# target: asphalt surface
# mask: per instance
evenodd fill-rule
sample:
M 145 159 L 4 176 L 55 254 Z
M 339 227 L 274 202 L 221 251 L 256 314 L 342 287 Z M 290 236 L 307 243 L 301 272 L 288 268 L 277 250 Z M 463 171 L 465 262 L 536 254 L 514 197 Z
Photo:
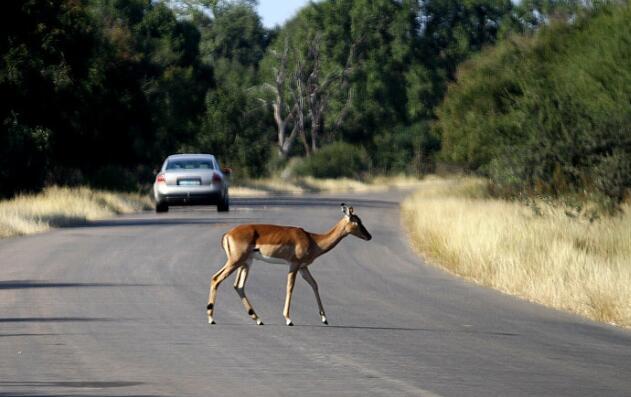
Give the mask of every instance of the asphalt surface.
M 234 200 L 230 214 L 220 214 L 210 208 L 181 208 L 162 215 L 144 213 L 36 235 L 0 241 L 0 396 L 427 396 L 631 396 L 631 333 L 535 305 L 465 282 L 426 264 L 413 253 L 400 226 L 398 203 L 401 193 L 371 195 L 317 196 Z M 226 260 L 218 242 L 223 233 L 236 224 L 253 222 L 297 225 L 312 231 L 326 231 L 340 218 L 339 202 L 349 201 L 374 237 L 369 243 L 350 236 L 310 267 L 318 282 L 330 326 L 321 325 L 312 289 L 299 276 L 292 304 L 293 327 L 285 327 L 282 312 L 287 267 L 255 261 L 246 287 L 249 298 L 266 325 L 257 327 L 246 313 L 232 287 L 233 275 L 219 288 L 215 314 L 217 325 L 207 325 L 205 308 L 210 277 Z

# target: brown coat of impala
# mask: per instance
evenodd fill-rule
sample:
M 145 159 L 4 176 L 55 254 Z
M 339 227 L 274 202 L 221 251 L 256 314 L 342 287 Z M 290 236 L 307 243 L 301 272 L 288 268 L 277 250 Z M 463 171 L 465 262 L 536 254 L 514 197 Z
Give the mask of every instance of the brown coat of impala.
M 234 227 L 222 237 L 222 246 L 227 256 L 226 264 L 211 278 L 209 298 L 207 310 L 209 324 L 215 324 L 213 317 L 217 288 L 232 272 L 238 270 L 234 286 L 248 313 L 259 325 L 264 324 L 257 315 L 245 294 L 245 286 L 252 261 L 255 259 L 270 263 L 289 264 L 285 302 L 283 314 L 288 326 L 294 325 L 289 316 L 291 298 L 298 271 L 314 291 L 322 322 L 328 324 L 323 306 L 319 295 L 317 283 L 307 267 L 317 258 L 335 247 L 342 239 L 350 234 L 365 240 L 371 240 L 371 236 L 351 207 L 342 204 L 343 218 L 326 233 L 322 234 L 311 233 L 297 227 L 256 224 L 247 224 Z

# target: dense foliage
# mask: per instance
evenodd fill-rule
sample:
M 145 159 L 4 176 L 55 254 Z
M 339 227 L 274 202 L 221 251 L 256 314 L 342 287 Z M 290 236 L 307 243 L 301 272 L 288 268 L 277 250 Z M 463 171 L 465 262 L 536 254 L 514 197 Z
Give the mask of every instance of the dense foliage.
M 492 176 L 500 186 L 536 192 L 585 189 L 620 200 L 629 184 L 628 140 L 629 96 L 629 27 L 623 23 L 629 16 L 628 6 L 621 11 L 597 11 L 590 1 L 524 0 L 517 5 L 509 0 L 325 0 L 309 3 L 284 25 L 269 30 L 262 25 L 255 0 L 27 0 L 3 4 L 0 25 L 0 197 L 53 184 L 86 184 L 130 190 L 150 183 L 164 156 L 176 152 L 210 152 L 235 170 L 235 177 L 256 177 L 289 164 L 290 157 L 312 157 L 303 163 L 303 172 L 331 175 L 402 172 L 418 174 L 432 171 L 441 144 L 445 158 Z M 341 173 L 324 167 L 329 162 L 352 168 Z
M 154 4 L 148 0 L 123 0 L 98 2 L 50 0 L 44 1 L 31 0 L 23 2 L 10 2 L 3 6 L 3 39 L 0 45 L 0 90 L 2 97 L 0 111 L 2 126 L 0 133 L 0 193 L 6 195 L 17 191 L 41 187 L 43 183 L 106 183 L 129 180 L 130 171 L 142 174 L 144 168 L 155 166 L 157 158 L 176 149 L 180 142 L 191 139 L 196 131 L 196 119 L 204 109 L 204 95 L 212 83 L 211 69 L 199 61 L 199 32 L 190 22 L 177 20 L 169 8 L 160 3 Z
M 308 157 L 294 168 L 295 174 L 299 176 L 313 176 L 317 178 L 336 178 L 340 177 L 359 178 L 368 170 L 370 165 L 368 154 L 364 148 L 355 146 L 342 142 L 335 142 L 321 148 L 320 150 Z
M 572 24 L 556 23 L 542 30 L 532 38 L 514 37 L 474 58 L 460 69 L 457 84 L 451 86 L 444 102 L 438 109 L 437 131 L 442 134 L 443 152 L 446 158 L 491 176 L 501 190 L 513 193 L 600 195 L 609 206 L 620 202 L 631 185 L 631 46 L 631 7 L 608 7 L 593 11 L 596 15 L 580 18 Z

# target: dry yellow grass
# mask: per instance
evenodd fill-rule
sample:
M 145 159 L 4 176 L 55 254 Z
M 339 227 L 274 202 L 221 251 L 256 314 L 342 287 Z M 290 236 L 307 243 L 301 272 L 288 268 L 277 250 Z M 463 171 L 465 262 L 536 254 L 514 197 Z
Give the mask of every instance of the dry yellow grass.
M 51 187 L 36 195 L 22 195 L 10 200 L 0 201 L 0 238 L 29 234 L 45 231 L 53 227 L 65 226 L 83 223 L 90 220 L 100 219 L 123 213 L 129 213 L 152 208 L 152 204 L 148 196 L 133 194 L 114 193 L 83 188 L 69 188 Z
M 603 218 L 590 223 L 584 219 L 567 217 L 564 208 L 540 203 L 541 214 L 537 215 L 528 207 L 520 203 L 487 198 L 484 180 L 471 178 L 449 179 L 429 178 L 402 205 L 403 220 L 417 249 L 432 261 L 457 274 L 484 285 L 542 304 L 576 313 L 592 319 L 627 327 L 631 327 L 631 205 L 623 205 L 623 214 L 614 218 Z
M 318 193 L 337 193 L 358 192 L 381 191 L 394 187 L 402 188 L 415 186 L 420 183 L 419 179 L 411 177 L 401 176 L 393 177 L 378 177 L 363 181 L 346 178 L 328 179 L 321 179 L 310 177 L 298 177 L 289 179 L 273 178 L 256 179 L 243 182 L 230 188 L 231 195 L 236 196 L 258 196 L 272 194 L 291 194 Z

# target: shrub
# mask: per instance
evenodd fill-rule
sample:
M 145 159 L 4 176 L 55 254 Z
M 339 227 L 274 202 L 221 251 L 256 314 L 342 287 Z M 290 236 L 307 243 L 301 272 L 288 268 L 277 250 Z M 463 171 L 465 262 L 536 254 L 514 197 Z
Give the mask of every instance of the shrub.
M 513 38 L 471 60 L 459 70 L 458 82 L 451 86 L 445 99 L 437 111 L 436 131 L 442 135 L 442 156 L 489 176 L 500 189 L 515 194 L 562 196 L 583 195 L 587 197 L 601 196 L 605 207 L 615 207 L 622 201 L 631 185 L 631 136 L 629 128 L 631 120 L 631 25 L 627 24 L 631 17 L 631 6 L 605 7 L 570 24 L 553 24 L 530 38 Z
M 406 126 L 398 126 L 374 135 L 373 145 L 370 149 L 372 165 L 377 172 L 385 174 L 403 173 L 416 176 L 433 172 L 435 168 L 435 162 L 434 155 L 440 147 L 440 141 L 430 128 L 428 122 L 421 122 Z
M 345 177 L 358 178 L 369 169 L 369 158 L 366 150 L 362 147 L 355 146 L 344 142 L 335 142 L 324 147 L 304 160 L 301 164 L 297 165 L 295 169 L 295 174 L 299 176 L 311 176 L 319 178 L 330 178 Z
M 3 125 L 0 125 L 0 198 L 9 197 L 18 192 L 33 192 L 38 191 L 43 187 L 46 173 L 48 138 L 50 131 L 40 127 L 32 127 L 20 124 L 15 116 L 4 121 Z

